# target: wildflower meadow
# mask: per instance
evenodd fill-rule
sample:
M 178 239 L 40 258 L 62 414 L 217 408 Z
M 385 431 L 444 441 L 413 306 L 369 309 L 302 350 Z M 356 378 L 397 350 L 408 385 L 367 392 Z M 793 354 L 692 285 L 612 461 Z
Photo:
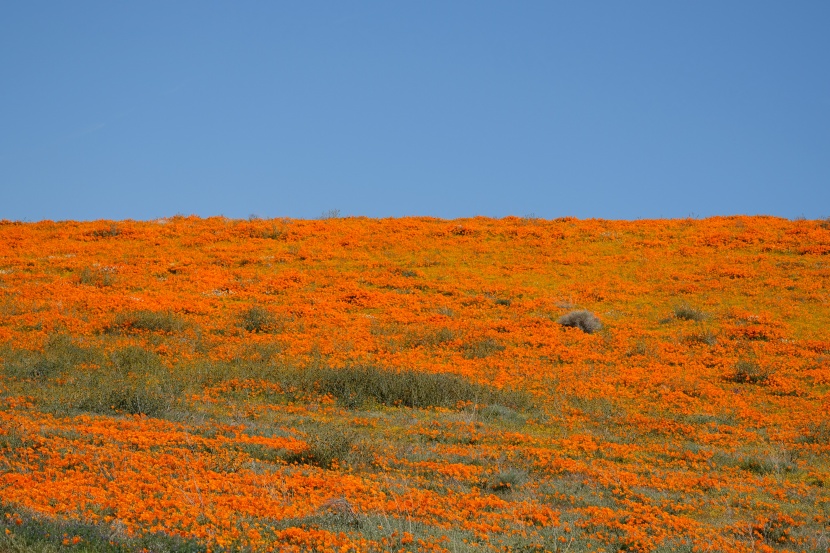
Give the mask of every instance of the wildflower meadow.
M 375 219 L 334 215 L 318 220 L 174 217 L 155 221 L 0 222 L 0 551 L 534 552 L 827 552 L 830 540 L 830 221 L 750 217 L 626 221 L 518 218 L 445 220 L 430 218 Z

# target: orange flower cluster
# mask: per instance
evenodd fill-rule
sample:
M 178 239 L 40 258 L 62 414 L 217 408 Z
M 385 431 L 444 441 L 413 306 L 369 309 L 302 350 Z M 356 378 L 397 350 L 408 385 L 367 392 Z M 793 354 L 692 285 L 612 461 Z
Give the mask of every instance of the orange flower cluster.
M 200 541 L 212 550 L 349 551 L 566 550 L 714 550 L 728 552 L 830 550 L 830 224 L 820 221 L 751 217 L 639 221 L 500 219 L 332 219 L 317 221 L 176 217 L 159 221 L 0 223 L 0 464 L 1 502 L 39 515 L 108 525 L 125 537 L 157 532 Z M 378 404 L 353 406 L 266 375 L 199 376 L 198 390 L 187 384 L 178 404 L 157 417 L 79 408 L 69 413 L 49 406 L 45 390 L 70 390 L 81 374 L 105 377 L 114 355 L 131 347 L 154 353 L 166 369 L 191 380 L 204 367 L 275 363 L 294 368 L 363 366 L 453 375 L 494 390 L 519 390 L 530 398 L 527 405 L 486 404 L 475 400 L 424 409 Z M 34 360 L 28 373 L 16 369 L 21 357 L 35 359 L 57 335 L 103 355 L 43 376 Z M 588 309 L 603 322 L 593 334 L 561 325 L 558 318 L 575 309 Z M 326 434 L 348 433 L 352 444 L 329 465 L 319 462 Z M 68 546 L 81 539 L 67 534 Z

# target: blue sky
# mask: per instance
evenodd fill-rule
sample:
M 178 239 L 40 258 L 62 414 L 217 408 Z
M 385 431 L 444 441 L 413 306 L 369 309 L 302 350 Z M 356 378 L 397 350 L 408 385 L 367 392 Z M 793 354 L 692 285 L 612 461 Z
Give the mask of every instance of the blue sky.
M 313 218 L 335 208 L 344 216 L 394 217 L 416 215 L 452 218 L 480 215 L 627 219 L 747 214 L 818 218 L 830 213 L 830 1 L 561 2 L 431 2 L 152 2 L 4 2 L 0 13 L 0 219 L 150 219 L 178 214 Z

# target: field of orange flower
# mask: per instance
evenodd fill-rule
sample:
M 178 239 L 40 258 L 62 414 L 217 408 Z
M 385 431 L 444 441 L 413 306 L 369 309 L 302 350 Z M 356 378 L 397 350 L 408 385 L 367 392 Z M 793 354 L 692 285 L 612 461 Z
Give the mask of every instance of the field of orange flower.
M 830 222 L 756 217 L 637 221 L 514 218 L 461 220 L 336 218 L 314 221 L 178 217 L 153 221 L 0 223 L 0 548 L 21 551 L 665 551 L 773 552 L 830 550 Z M 602 322 L 599 329 L 561 325 L 574 310 L 587 310 Z

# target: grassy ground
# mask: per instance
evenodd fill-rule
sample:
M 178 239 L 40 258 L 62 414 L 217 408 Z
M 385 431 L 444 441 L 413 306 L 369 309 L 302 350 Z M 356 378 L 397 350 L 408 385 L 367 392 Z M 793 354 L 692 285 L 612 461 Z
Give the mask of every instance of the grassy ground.
M 0 551 L 733 551 L 827 551 L 830 546 L 830 308 L 828 302 L 830 228 L 823 222 L 738 217 L 690 221 L 391 220 L 259 221 L 183 218 L 152 222 L 0 223 Z

